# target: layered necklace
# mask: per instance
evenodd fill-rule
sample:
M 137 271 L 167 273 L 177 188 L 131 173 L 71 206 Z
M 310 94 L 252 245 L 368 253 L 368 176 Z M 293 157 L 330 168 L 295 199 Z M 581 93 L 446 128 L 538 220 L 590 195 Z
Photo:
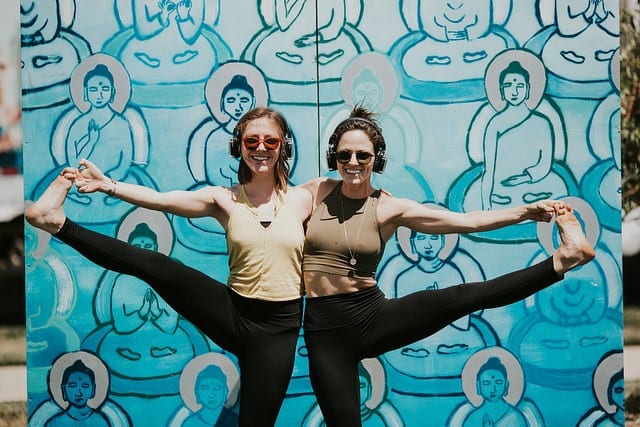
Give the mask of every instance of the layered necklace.
M 363 213 L 362 218 L 359 225 L 353 250 L 350 248 L 346 224 L 346 220 L 344 212 L 343 200 L 345 196 L 341 192 L 339 193 L 340 201 L 341 213 L 343 222 L 342 222 L 346 245 L 350 256 L 349 265 L 354 266 L 358 263 L 354 253 L 357 253 L 357 247 L 359 240 L 359 238 L 363 223 L 365 221 L 370 197 L 368 197 L 365 203 L 365 207 Z

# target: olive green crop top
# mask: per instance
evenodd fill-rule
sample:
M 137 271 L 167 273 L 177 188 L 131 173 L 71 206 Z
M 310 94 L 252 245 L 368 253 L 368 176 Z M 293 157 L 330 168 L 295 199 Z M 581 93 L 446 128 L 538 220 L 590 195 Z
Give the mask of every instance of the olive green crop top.
M 350 199 L 342 195 L 340 182 L 313 212 L 308 222 L 303 253 L 303 271 L 314 271 L 350 277 L 359 277 L 366 278 L 375 276 L 378 265 L 383 254 L 385 244 L 380 233 L 376 212 L 381 191 L 377 190 L 366 199 Z

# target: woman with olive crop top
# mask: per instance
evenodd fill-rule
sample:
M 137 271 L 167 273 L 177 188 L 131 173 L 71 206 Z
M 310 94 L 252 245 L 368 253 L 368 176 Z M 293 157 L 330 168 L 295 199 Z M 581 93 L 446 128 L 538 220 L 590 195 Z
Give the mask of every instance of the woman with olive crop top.
M 282 139 L 287 134 L 284 119 L 276 110 L 258 108 L 245 114 L 236 127 L 239 135 L 254 135 L 258 142 L 241 143 L 240 184 L 230 187 L 206 187 L 200 190 L 160 193 L 140 186 L 110 181 L 93 163 L 82 161 L 83 169 L 66 168 L 41 197 L 27 212 L 27 220 L 33 225 L 43 229 L 74 248 L 88 259 L 105 268 L 121 273 L 135 276 L 145 281 L 170 305 L 221 347 L 237 356 L 241 378 L 239 425 L 272 427 L 275 423 L 291 377 L 301 321 L 302 299 L 301 262 L 304 236 L 303 223 L 310 213 L 311 199 L 308 190 L 286 187 L 288 172 Z M 144 207 L 192 217 L 210 215 L 219 221 L 226 231 L 230 273 L 227 286 L 198 271 L 159 253 L 134 247 L 124 242 L 89 230 L 66 218 L 61 205 L 74 179 L 80 192 L 100 191 Z
M 310 379 L 327 427 L 361 425 L 357 366 L 361 359 L 377 356 L 431 335 L 462 316 L 481 309 L 502 306 L 518 301 L 560 280 L 565 272 L 592 259 L 594 255 L 593 248 L 586 240 L 570 206 L 558 201 L 544 201 L 509 209 L 463 213 L 432 209 L 411 200 L 396 198 L 371 186 L 371 172 L 382 172 L 384 165 L 384 138 L 371 113 L 361 107 L 355 107 L 350 118 L 338 124 L 330 140 L 327 158 L 330 169 L 338 169 L 342 181 L 319 178 L 304 185 L 313 193 L 315 208 L 307 224 L 303 261 L 303 274 L 307 298 L 304 317 L 304 335 L 308 353 Z M 376 283 L 375 274 L 386 243 L 400 226 L 431 234 L 462 233 L 490 230 L 528 220 L 549 221 L 555 215 L 563 243 L 552 257 L 536 265 L 481 283 L 468 283 L 441 289 L 420 291 L 401 298 L 387 299 Z

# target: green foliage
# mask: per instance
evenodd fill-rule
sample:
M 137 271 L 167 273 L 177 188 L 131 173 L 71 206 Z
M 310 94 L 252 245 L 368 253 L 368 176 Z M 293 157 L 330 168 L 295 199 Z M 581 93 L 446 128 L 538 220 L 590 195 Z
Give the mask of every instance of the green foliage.
M 633 15 L 626 10 L 622 10 L 621 24 L 620 77 L 621 117 L 622 174 L 622 206 L 625 212 L 640 204 L 640 34 L 633 20 Z

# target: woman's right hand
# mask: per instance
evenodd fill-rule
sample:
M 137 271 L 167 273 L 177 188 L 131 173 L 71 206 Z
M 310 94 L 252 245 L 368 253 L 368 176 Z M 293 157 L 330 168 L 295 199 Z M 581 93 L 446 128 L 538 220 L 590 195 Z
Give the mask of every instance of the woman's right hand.
M 102 172 L 95 164 L 85 159 L 79 160 L 79 168 L 78 168 L 75 182 L 79 192 L 82 193 L 91 193 L 99 191 L 109 194 L 111 194 L 115 187 L 115 182 L 102 173 Z

